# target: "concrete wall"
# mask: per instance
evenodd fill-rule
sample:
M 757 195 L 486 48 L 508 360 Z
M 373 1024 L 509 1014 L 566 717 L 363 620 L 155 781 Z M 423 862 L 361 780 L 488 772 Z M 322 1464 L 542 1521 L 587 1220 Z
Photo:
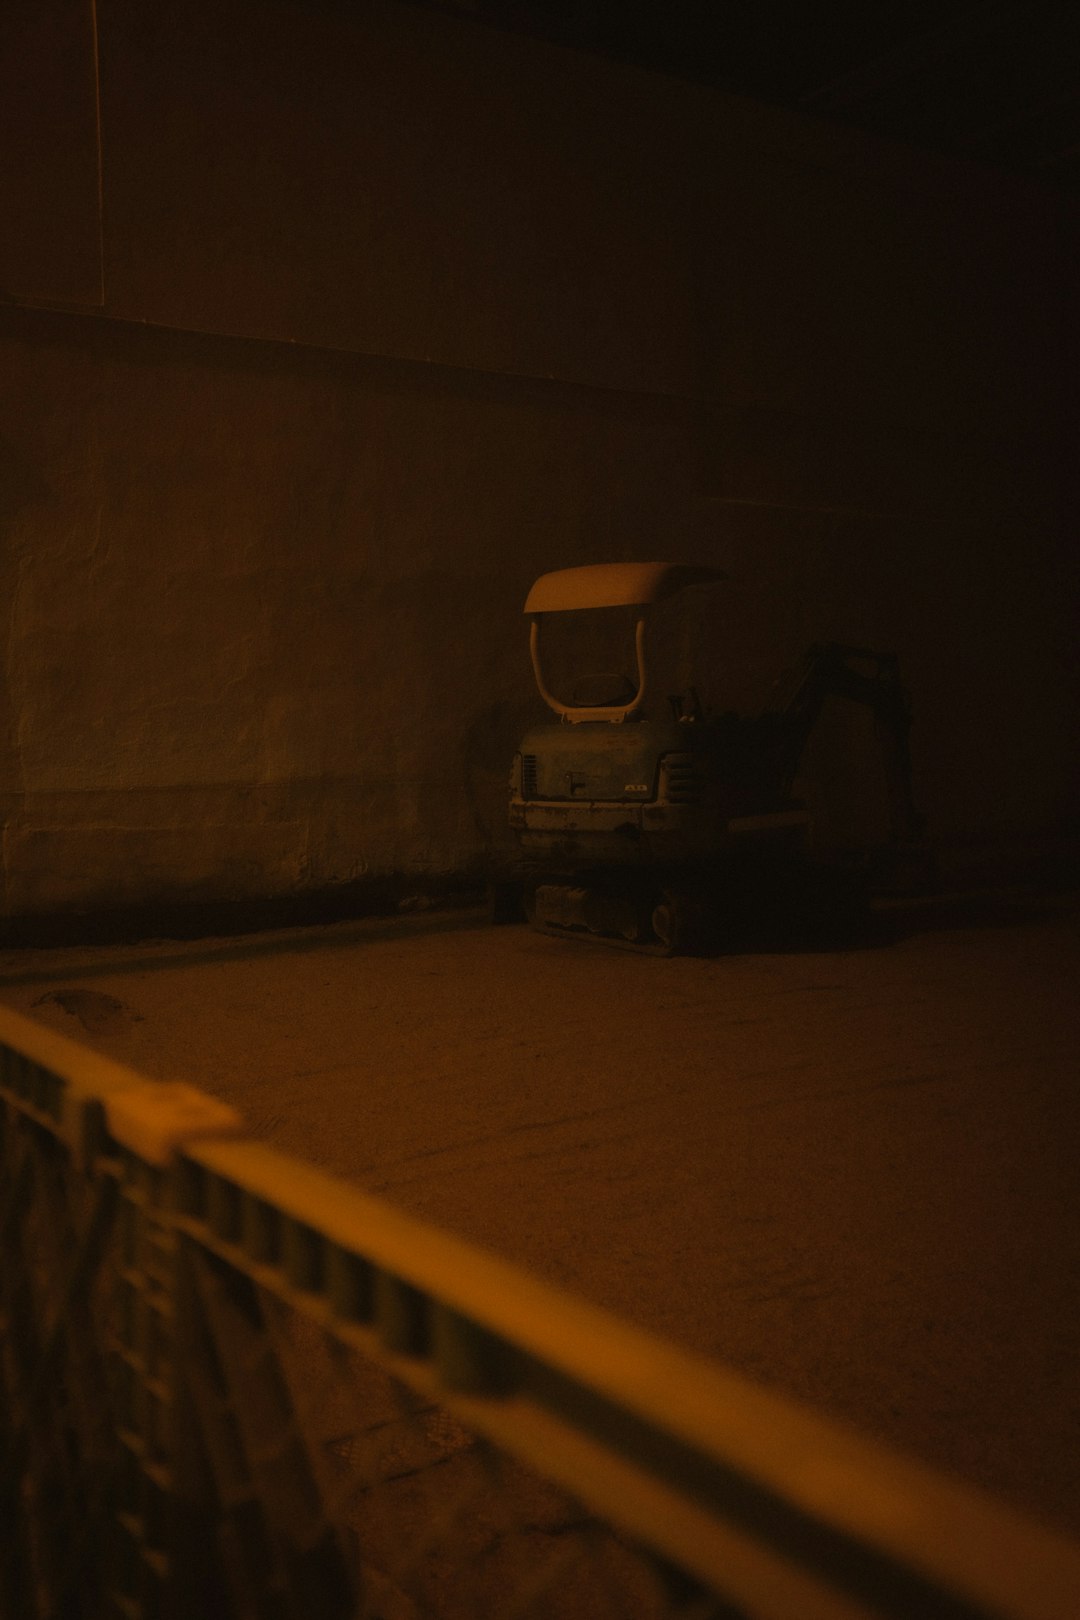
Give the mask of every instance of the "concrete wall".
M 669 556 L 727 566 L 732 576 L 710 643 L 718 707 L 753 705 L 806 641 L 831 635 L 899 650 L 914 699 L 920 796 L 938 833 L 953 840 L 1049 831 L 1077 811 L 1068 740 L 1075 692 L 1065 453 L 1064 282 L 1056 205 L 1037 190 L 738 101 L 386 0 L 355 9 L 267 0 L 97 0 L 97 38 L 84 0 L 14 0 L 7 81 L 20 83 L 32 58 L 40 94 L 6 100 L 26 157 L 0 202 L 15 225 L 2 256 L 0 474 L 6 642 L 0 765 L 6 915 L 286 894 L 399 874 L 407 884 L 476 867 L 501 840 L 506 773 L 516 734 L 534 712 L 520 604 L 536 573 L 578 561 Z M 866 811 L 874 765 L 858 716 L 829 715 L 808 763 L 808 796 L 837 826 Z

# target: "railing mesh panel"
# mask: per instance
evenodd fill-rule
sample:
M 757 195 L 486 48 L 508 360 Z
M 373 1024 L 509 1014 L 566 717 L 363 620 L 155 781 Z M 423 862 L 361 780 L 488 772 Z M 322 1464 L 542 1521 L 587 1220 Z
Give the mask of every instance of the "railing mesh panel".
M 387 1620 L 737 1620 L 738 1611 L 590 1514 L 587 1509 L 332 1332 L 188 1232 L 178 1233 L 159 1204 L 162 1175 L 125 1155 L 87 1176 L 51 1129 L 4 1104 L 0 1112 L 4 1265 L 0 1270 L 0 1434 L 4 1523 L 0 1620 L 181 1615 L 196 1599 L 204 1616 Z
M 308 1614 L 294 1590 L 302 1568 L 321 1577 L 320 1613 L 340 1602 L 342 1612 L 369 1620 L 517 1620 L 536 1615 L 549 1620 L 675 1620 L 726 1620 L 738 1613 L 597 1520 L 569 1496 L 463 1425 L 446 1408 L 423 1396 L 210 1252 L 190 1246 L 185 1256 L 202 1346 L 194 1395 L 236 1592 L 250 1592 L 265 1576 L 264 1602 L 278 1602 L 281 1614 Z M 244 1535 L 249 1505 L 258 1500 L 262 1525 L 277 1534 L 278 1557 L 259 1564 L 263 1544 Z M 289 1545 L 291 1570 L 279 1551 Z

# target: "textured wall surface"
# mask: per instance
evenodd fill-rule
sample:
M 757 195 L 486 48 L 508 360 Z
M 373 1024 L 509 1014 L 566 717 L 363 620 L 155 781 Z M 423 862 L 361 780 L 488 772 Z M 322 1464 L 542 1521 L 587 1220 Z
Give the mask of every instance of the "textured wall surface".
M 382 0 L 355 12 L 243 0 L 98 0 L 97 39 L 75 0 L 16 0 L 7 27 L 37 52 L 43 96 L 20 116 L 24 149 L 55 166 L 41 107 L 79 105 L 64 188 L 19 182 L 22 252 L 0 301 L 0 494 L 6 678 L 0 696 L 0 799 L 7 915 L 284 894 L 392 874 L 418 879 L 472 869 L 503 842 L 505 778 L 516 735 L 534 713 L 520 604 L 537 572 L 578 562 L 673 556 L 730 570 L 714 621 L 698 615 L 717 706 L 753 706 L 807 641 L 831 636 L 899 651 L 913 696 L 919 794 L 940 836 L 975 839 L 1056 829 L 1077 809 L 1069 743 L 1077 681 L 1071 652 L 1076 578 L 1066 493 L 1064 278 L 1056 204 L 1037 190 L 704 91 Z M 876 761 L 861 715 L 827 714 L 806 766 L 810 801 L 839 826 L 872 812 Z M 96 253 L 99 150 L 84 85 L 100 63 L 100 264 Z

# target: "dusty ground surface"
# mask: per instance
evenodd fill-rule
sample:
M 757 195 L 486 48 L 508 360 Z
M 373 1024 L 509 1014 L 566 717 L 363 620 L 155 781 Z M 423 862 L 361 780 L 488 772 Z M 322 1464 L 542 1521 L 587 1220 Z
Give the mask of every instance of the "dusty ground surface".
M 450 914 L 215 941 L 9 953 L 0 958 L 0 999 L 157 1077 L 184 1078 L 240 1106 L 262 1135 L 601 1304 L 979 1483 L 1052 1523 L 1080 1531 L 1080 1167 L 1078 900 L 1014 893 L 894 913 L 875 947 L 662 961 L 483 924 L 478 915 Z

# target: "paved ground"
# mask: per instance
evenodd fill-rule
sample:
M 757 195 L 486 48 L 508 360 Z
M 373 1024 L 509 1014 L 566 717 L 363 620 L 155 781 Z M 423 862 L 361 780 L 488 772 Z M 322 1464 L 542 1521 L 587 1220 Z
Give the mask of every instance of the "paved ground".
M 185 1078 L 241 1107 L 262 1134 L 599 1302 L 986 1486 L 1049 1521 L 1080 1533 L 1080 1165 L 1078 901 L 1016 894 L 897 912 L 873 949 L 662 960 L 484 926 L 476 915 L 449 914 L 220 941 L 10 953 L 0 958 L 0 999 L 157 1077 Z

